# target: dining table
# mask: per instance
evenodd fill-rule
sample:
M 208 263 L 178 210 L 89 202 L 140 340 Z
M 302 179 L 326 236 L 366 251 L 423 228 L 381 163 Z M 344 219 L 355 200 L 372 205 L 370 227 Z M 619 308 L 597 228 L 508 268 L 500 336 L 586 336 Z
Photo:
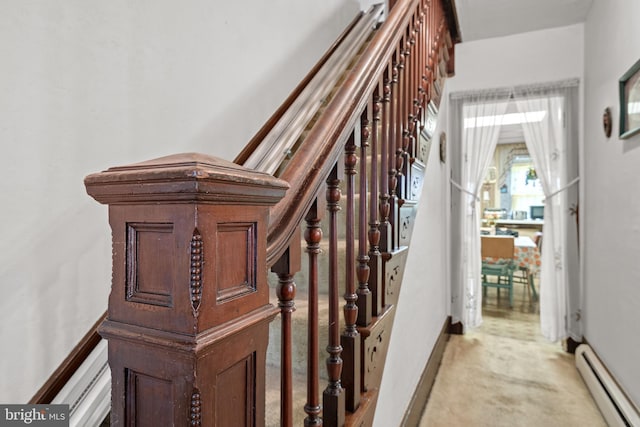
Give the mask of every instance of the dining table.
M 535 275 L 539 273 L 541 262 L 540 253 L 537 246 L 531 238 L 527 236 L 520 237 L 516 237 L 514 244 L 514 260 L 517 266 L 528 269 L 529 274 Z
M 516 268 L 524 272 L 535 301 L 537 298 L 537 292 L 534 283 L 534 277 L 539 274 L 541 263 L 541 259 L 540 252 L 537 246 L 531 238 L 527 236 L 520 236 L 514 238 L 514 255 L 513 259 Z M 489 257 L 483 259 L 490 262 L 494 262 L 497 261 Z
M 517 268 L 524 272 L 526 278 L 532 293 L 534 301 L 538 299 L 538 295 L 533 279 L 540 271 L 540 253 L 538 247 L 530 237 L 527 236 L 515 237 L 513 256 L 513 259 Z

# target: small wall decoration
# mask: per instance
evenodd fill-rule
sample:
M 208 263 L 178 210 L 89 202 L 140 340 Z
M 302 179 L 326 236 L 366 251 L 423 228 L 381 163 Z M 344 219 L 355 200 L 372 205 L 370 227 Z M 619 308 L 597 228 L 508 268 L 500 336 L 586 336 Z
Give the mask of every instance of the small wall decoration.
M 525 178 L 525 185 L 528 185 L 529 181 L 534 181 L 538 179 L 537 174 L 535 168 L 532 167 L 528 169 Z
M 611 115 L 611 112 L 609 107 L 608 107 L 604 109 L 603 118 L 603 127 L 605 135 L 608 139 L 611 135 L 612 127 Z
M 440 161 L 443 163 L 447 162 L 446 161 L 446 136 L 445 132 L 440 133 L 439 147 L 440 157 Z
M 620 121 L 619 138 L 625 139 L 640 132 L 640 59 L 619 79 L 620 115 Z

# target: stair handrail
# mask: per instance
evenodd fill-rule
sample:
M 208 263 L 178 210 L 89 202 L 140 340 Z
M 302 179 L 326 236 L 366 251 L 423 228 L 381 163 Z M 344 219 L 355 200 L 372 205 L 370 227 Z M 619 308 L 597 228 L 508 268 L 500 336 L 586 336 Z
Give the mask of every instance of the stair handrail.
M 305 127 L 320 109 L 351 61 L 363 44 L 380 18 L 384 9 L 383 5 L 379 4 L 371 7 L 367 14 L 361 13 L 359 19 L 336 49 L 334 54 L 330 56 L 292 103 L 289 108 L 272 127 L 261 142 L 243 162 L 243 166 L 266 173 L 275 174 L 282 161 L 289 156 L 293 148 Z
M 403 29 L 408 23 L 411 17 L 410 11 L 416 7 L 420 0 L 405 1 L 391 10 L 385 22 L 375 34 L 326 109 L 307 135 L 304 143 L 292 156 L 287 167 L 279 177 L 289 183 L 290 187 L 285 197 L 271 209 L 267 243 L 267 264 L 272 265 L 285 251 L 297 226 L 309 209 L 321 185 L 340 155 L 349 131 L 355 124 L 359 117 L 359 113 L 367 102 L 367 94 L 371 93 L 377 83 L 377 77 L 382 73 L 403 33 Z

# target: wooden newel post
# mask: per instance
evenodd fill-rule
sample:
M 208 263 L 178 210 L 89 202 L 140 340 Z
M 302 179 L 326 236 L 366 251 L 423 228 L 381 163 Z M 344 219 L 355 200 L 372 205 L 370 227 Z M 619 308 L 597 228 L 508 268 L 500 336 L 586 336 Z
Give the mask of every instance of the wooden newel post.
M 284 181 L 213 157 L 199 154 L 182 154 L 112 169 L 86 177 L 87 192 L 99 202 L 108 205 L 113 242 L 113 279 L 107 319 L 99 331 L 109 342 L 109 359 L 112 375 L 112 425 L 137 426 L 175 425 L 180 426 L 264 426 L 265 359 L 269 324 L 279 310 L 269 303 L 266 262 L 266 242 L 269 208 L 283 197 L 288 186 Z

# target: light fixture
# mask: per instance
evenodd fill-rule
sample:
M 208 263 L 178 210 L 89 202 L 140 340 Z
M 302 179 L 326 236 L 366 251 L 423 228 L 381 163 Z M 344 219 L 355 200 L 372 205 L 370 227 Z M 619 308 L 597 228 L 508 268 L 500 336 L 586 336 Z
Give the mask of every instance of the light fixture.
M 464 119 L 464 128 L 470 128 L 493 126 L 498 124 L 507 125 L 539 122 L 543 120 L 547 113 L 546 111 L 532 111 L 534 112 L 522 113 L 510 113 L 502 115 L 498 115 L 474 117 Z

